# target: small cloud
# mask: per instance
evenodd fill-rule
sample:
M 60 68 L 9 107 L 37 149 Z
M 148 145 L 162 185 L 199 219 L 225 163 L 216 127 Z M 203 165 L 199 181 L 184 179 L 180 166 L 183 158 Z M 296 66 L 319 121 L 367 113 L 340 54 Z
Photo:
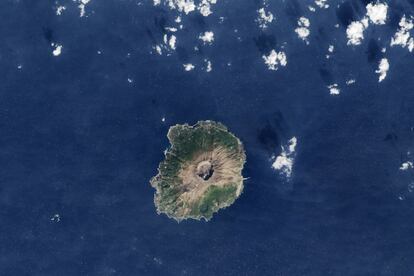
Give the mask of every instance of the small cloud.
M 84 17 L 86 12 L 85 13 L 85 9 L 86 5 L 92 0 L 78 0 L 79 5 L 78 6 L 80 10 L 80 17 Z
M 402 163 L 399 169 L 404 171 L 409 169 L 413 169 L 414 167 L 413 163 L 411 161 L 407 161 L 407 162 Z
M 329 8 L 329 4 L 326 3 L 329 1 L 325 0 L 315 0 L 315 4 L 320 8 L 324 8 L 325 9 Z
M 388 5 L 385 3 L 380 3 L 372 4 L 374 3 L 369 3 L 366 7 L 367 11 L 367 15 L 370 20 L 373 24 L 380 25 L 386 24 Z
M 354 79 L 350 79 L 346 81 L 346 85 L 350 85 L 355 83 L 357 81 Z
M 411 52 L 414 48 L 414 40 L 410 33 L 414 26 L 412 18 L 409 19 L 408 20 L 404 14 L 399 23 L 399 28 L 391 40 L 390 46 L 400 45 L 403 48 L 407 47 L 407 49 Z
M 382 25 L 386 23 L 388 7 L 388 5 L 384 3 L 378 3 L 374 4 L 370 3 L 366 6 L 367 13 L 366 11 L 366 16 L 364 16 L 362 20 L 356 21 L 351 22 L 348 26 L 346 32 L 348 40 L 347 45 L 360 45 L 364 37 L 364 32 L 368 27 L 370 22 L 375 25 Z
M 279 66 L 286 66 L 287 64 L 287 60 L 286 55 L 284 52 L 280 51 L 281 52 L 276 52 L 275 50 L 271 50 L 271 51 L 268 56 L 264 55 L 262 57 L 266 65 L 267 65 L 269 70 L 278 70 Z
M 168 43 L 169 47 L 173 50 L 177 49 L 176 48 L 176 37 L 175 35 L 171 35 L 169 40 Z
M 385 58 L 384 58 L 380 61 L 378 69 L 375 71 L 378 75 L 379 73 L 379 82 L 383 81 L 387 75 L 387 73 L 389 69 L 389 63 L 387 59 Z
M 275 160 L 272 164 L 272 168 L 278 171 L 282 175 L 288 178 L 290 178 L 290 177 L 292 173 L 295 155 L 295 151 L 297 143 L 297 139 L 296 137 L 292 137 L 288 142 L 287 146 L 282 146 L 282 151 L 280 155 L 275 158 L 273 157 L 274 161 Z
M 256 20 L 256 22 L 258 22 L 260 28 L 265 29 L 267 28 L 269 24 L 273 22 L 275 18 L 273 14 L 269 11 L 267 13 L 263 7 L 257 11 L 258 13 L 258 17 Z
M 212 64 L 210 60 L 206 59 L 203 60 L 206 62 L 206 70 L 205 68 L 206 72 L 211 72 L 212 70 Z
M 310 27 L 310 20 L 304 17 L 300 17 L 297 23 L 298 25 L 298 26 L 295 30 L 295 31 L 300 39 L 304 40 L 307 44 L 309 43 L 307 39 L 310 34 L 309 26 Z
M 185 72 L 186 71 L 190 71 L 194 70 L 195 66 L 193 64 L 189 63 L 187 64 L 183 64 Z
M 347 44 L 350 45 L 360 45 L 362 40 L 364 39 L 364 34 L 363 34 L 365 30 L 368 26 L 368 21 L 365 17 L 363 20 L 359 21 L 355 21 L 348 25 L 346 32 L 348 40 Z
M 67 9 L 66 8 L 65 6 L 60 6 L 56 7 L 56 15 L 62 15 L 63 11 Z
M 50 220 L 54 222 L 60 222 L 61 219 L 59 214 L 54 214 L 51 218 Z
M 203 41 L 205 45 L 206 43 L 211 44 L 214 40 L 214 33 L 211 31 L 208 31 L 204 32 L 205 33 L 199 35 L 199 39 Z
M 55 43 L 51 43 L 51 45 L 54 49 L 52 53 L 55 56 L 59 56 L 61 54 L 63 46 Z
M 340 90 L 338 84 L 335 83 L 335 84 L 328 85 L 328 89 L 329 89 L 331 95 L 338 95 L 340 94 Z

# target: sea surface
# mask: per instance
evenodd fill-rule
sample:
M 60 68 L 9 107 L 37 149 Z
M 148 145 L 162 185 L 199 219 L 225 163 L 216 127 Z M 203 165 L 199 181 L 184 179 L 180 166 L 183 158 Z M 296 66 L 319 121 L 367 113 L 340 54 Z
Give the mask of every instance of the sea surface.
M 413 1 L 389 1 L 386 25 L 369 25 L 360 45 L 348 45 L 346 31 L 350 23 L 365 16 L 365 7 L 370 1 L 328 1 L 329 8 L 320 8 L 312 1 L 241 1 L 219 0 L 211 8 L 212 14 L 204 16 L 195 10 L 187 14 L 171 8 L 164 0 L 158 6 L 152 1 L 91 0 L 82 8 L 82 2 L 56 1 L 2 0 L 0 7 L 0 275 L 325 275 L 414 275 L 414 168 L 400 169 L 403 163 L 414 161 L 414 53 L 403 47 L 389 45 L 402 17 L 414 15 Z M 169 144 L 166 135 L 170 125 L 208 120 L 222 121 L 244 144 L 248 160 L 242 173 L 246 179 L 244 192 L 232 206 L 218 212 L 210 222 L 189 220 L 179 223 L 157 213 L 153 202 L 154 190 L 149 184 Z M 290 177 L 272 167 L 275 158 L 283 153 L 292 137 L 297 139 Z M 288 63 L 271 71 L 263 60 L 273 50 L 285 53 Z M 304 41 L 294 32 L 300 16 L 310 19 L 310 35 Z M 265 29 L 258 25 L 258 11 L 263 6 L 276 17 Z M 385 79 L 379 83 L 377 70 L 381 58 L 387 58 L 390 65 Z M 206 31 L 214 32 L 214 41 L 207 43 L 198 38 Z M 328 87 L 335 84 L 340 88 L 340 95 L 331 94 Z M 176 36 L 176 44 L 170 47 L 171 35 Z M 184 64 L 192 64 L 194 68 L 186 72 Z M 207 70 L 207 61 L 211 62 L 211 71 Z M 65 6 L 59 16 L 57 9 Z M 167 26 L 178 30 L 167 31 Z

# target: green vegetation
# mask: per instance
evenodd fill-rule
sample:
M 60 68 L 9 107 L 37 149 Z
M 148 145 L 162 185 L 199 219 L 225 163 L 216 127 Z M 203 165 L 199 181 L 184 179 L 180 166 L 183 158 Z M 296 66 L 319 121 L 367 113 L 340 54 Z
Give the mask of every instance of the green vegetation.
M 207 189 L 203 198 L 197 207 L 193 209 L 194 215 L 200 215 L 207 219 L 210 219 L 217 208 L 221 206 L 225 207 L 230 205 L 234 202 L 237 197 L 236 195 L 237 187 L 236 185 L 229 185 L 221 188 L 213 185 Z
M 154 201 L 157 208 L 157 213 L 164 213 L 178 221 L 189 218 L 209 220 L 216 211 L 232 204 L 243 190 L 243 178 L 241 174 L 245 161 L 245 154 L 240 140 L 227 130 L 223 124 L 211 121 L 201 121 L 192 127 L 187 124 L 171 126 L 167 136 L 171 144 L 165 155 L 165 160 L 160 163 L 158 170 L 158 175 L 151 180 L 151 184 L 156 190 Z M 204 179 L 196 172 L 197 165 L 206 161 L 212 163 L 212 174 L 210 179 Z
M 191 160 L 196 153 L 210 150 L 215 147 L 222 146 L 231 149 L 237 149 L 239 145 L 239 141 L 235 136 L 228 132 L 226 127 L 220 123 L 209 121 L 205 122 L 199 122 L 193 127 L 191 127 L 186 124 L 173 126 L 168 133 L 168 137 L 173 145 L 171 149 L 170 154 L 175 157 L 179 157 L 183 161 Z

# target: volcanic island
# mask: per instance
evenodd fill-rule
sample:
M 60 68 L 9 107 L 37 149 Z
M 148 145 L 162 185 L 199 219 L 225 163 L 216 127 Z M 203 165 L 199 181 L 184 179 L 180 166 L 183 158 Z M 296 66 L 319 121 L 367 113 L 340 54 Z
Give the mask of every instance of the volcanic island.
M 239 197 L 243 190 L 243 177 L 241 173 L 246 159 L 245 151 L 240 140 L 234 135 L 221 123 L 207 120 L 198 122 L 194 125 L 183 124 L 170 127 L 167 136 L 171 145 L 165 152 L 165 158 L 159 165 L 157 175 L 151 179 L 150 183 L 156 190 L 154 197 L 154 201 L 158 214 L 163 213 L 179 222 L 186 219 L 192 219 L 209 221 L 219 209 L 228 207 Z

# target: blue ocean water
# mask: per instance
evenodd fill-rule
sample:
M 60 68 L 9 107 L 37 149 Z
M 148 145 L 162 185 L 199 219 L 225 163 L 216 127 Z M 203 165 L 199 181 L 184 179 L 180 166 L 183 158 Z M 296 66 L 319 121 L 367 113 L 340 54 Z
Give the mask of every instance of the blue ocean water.
M 68 7 L 60 16 L 55 15 L 56 2 L 4 0 L 0 4 L 0 190 L 0 275 L 414 275 L 414 194 L 407 188 L 414 179 L 413 172 L 402 173 L 399 168 L 414 148 L 414 100 L 413 55 L 406 49 L 389 47 L 389 40 L 396 31 L 401 15 L 414 15 L 412 0 L 389 2 L 388 25 L 367 29 L 362 44 L 357 47 L 347 46 L 346 27 L 350 22 L 362 18 L 367 1 L 329 1 L 330 8 L 312 13 L 307 8 L 313 1 L 268 1 L 277 21 L 264 31 L 255 24 L 260 1 L 218 1 L 209 17 L 194 13 L 182 16 L 184 30 L 177 34 L 177 49 L 169 54 L 157 55 L 153 46 L 162 42 L 166 27 L 173 24 L 177 14 L 165 6 L 154 6 L 152 1 L 91 1 L 86 7 L 86 16 L 80 18 L 78 6 L 71 1 L 60 2 Z M 221 121 L 243 141 L 248 156 L 243 175 L 247 178 L 244 192 L 234 205 L 217 213 L 210 222 L 188 221 L 178 223 L 156 213 L 153 201 L 154 189 L 148 184 L 169 144 L 166 136 L 169 126 L 179 123 L 192 123 L 207 119 Z M 272 157 L 281 153 L 281 147 L 293 136 L 298 139 L 292 177 L 286 180 L 272 168 Z M 289 63 L 275 72 L 268 69 L 261 58 L 272 49 L 284 49 Z M 299 40 L 294 30 L 298 16 L 306 15 L 311 21 L 309 43 Z M 375 71 L 382 57 L 388 57 L 390 69 L 385 80 L 379 84 Z M 206 48 L 197 38 L 198 34 L 208 30 L 215 32 L 215 42 Z M 326 86 L 337 82 L 341 88 L 341 95 L 331 96 Z M 51 42 L 63 45 L 61 56 L 53 56 Z M 214 69 L 208 73 L 201 69 L 207 57 Z M 330 59 L 325 57 L 330 44 L 336 45 L 334 53 Z M 195 70 L 186 72 L 181 64 L 194 63 Z M 356 84 L 346 86 L 345 81 L 356 78 Z

